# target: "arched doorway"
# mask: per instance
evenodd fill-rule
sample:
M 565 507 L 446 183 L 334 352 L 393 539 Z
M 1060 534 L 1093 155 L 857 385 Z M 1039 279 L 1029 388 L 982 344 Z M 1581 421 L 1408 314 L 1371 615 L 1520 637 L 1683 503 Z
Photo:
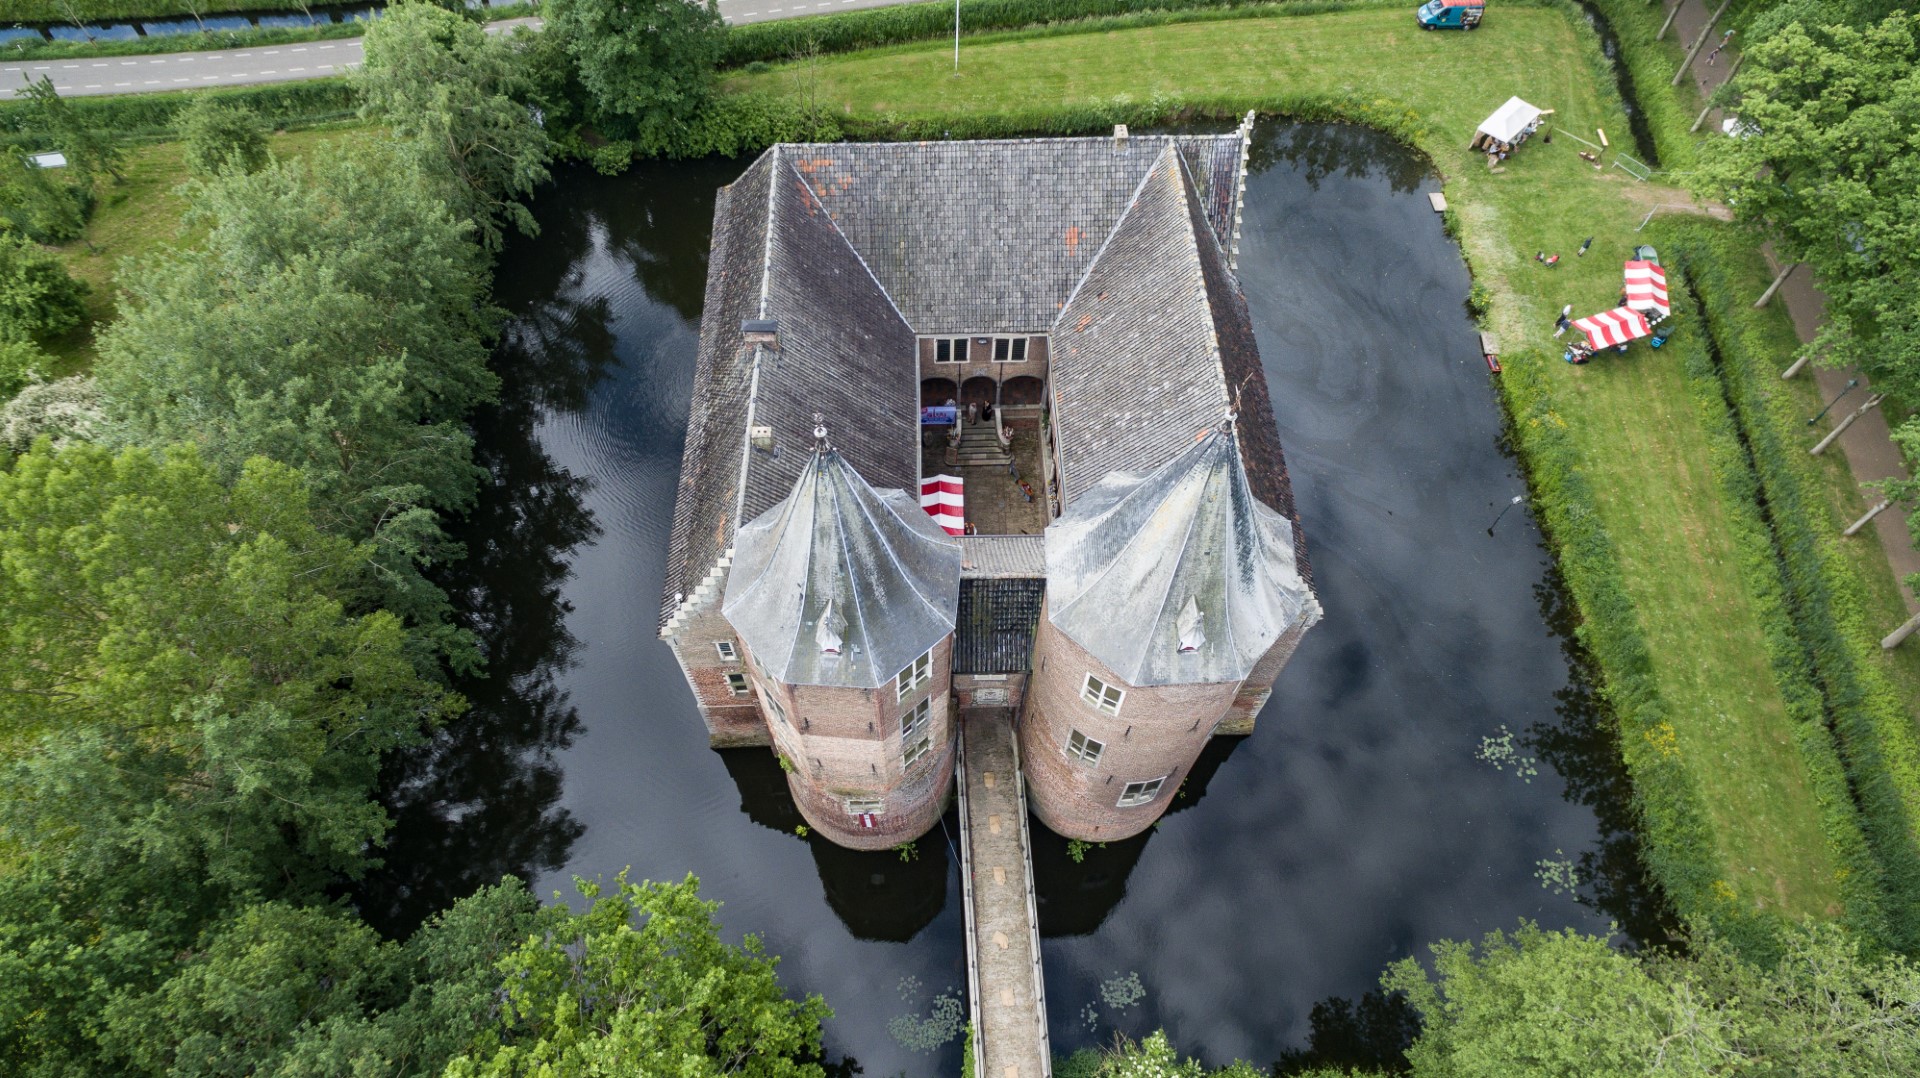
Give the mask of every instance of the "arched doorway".
M 963 407 L 970 404 L 988 405 L 996 400 L 996 385 L 992 377 L 976 376 L 967 379 L 961 386 L 960 403 Z
M 946 378 L 928 378 L 922 380 L 920 391 L 921 405 L 925 407 L 945 405 L 949 400 L 958 400 L 958 386 L 954 380 Z
M 1003 384 L 1001 392 L 1001 402 L 1003 406 L 1012 407 L 1033 406 L 1042 404 L 1044 399 L 1044 384 L 1040 378 L 1032 376 L 1018 376 L 1008 380 Z

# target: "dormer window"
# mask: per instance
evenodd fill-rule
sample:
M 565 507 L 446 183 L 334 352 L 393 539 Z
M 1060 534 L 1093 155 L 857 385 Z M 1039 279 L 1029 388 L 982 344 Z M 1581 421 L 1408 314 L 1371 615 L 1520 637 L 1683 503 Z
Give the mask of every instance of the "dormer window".
M 830 656 L 839 656 L 843 642 L 841 631 L 845 626 L 845 622 L 836 609 L 833 601 L 829 600 L 819 619 L 816 631 L 816 640 L 823 654 Z
M 1196 652 L 1207 640 L 1202 628 L 1203 616 L 1198 609 L 1196 599 L 1190 596 L 1177 618 L 1176 627 L 1179 653 L 1186 654 Z

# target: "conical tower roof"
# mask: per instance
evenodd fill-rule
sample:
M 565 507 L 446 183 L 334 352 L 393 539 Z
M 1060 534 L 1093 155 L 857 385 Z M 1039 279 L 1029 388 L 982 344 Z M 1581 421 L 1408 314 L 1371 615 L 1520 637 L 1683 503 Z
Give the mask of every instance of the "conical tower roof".
M 1196 443 L 1147 477 L 1115 472 L 1082 495 L 1046 532 L 1050 622 L 1133 686 L 1241 681 L 1281 635 L 1296 624 L 1317 622 L 1321 608 L 1296 564 L 1293 522 L 1253 497 L 1230 422 L 1202 435 Z
M 819 444 L 788 497 L 738 531 L 722 612 L 769 676 L 783 683 L 865 688 L 881 687 L 953 630 L 957 611 L 961 556 L 959 543 L 936 525 L 914 498 L 897 489 L 875 490 L 826 441 L 823 430 L 817 430 Z

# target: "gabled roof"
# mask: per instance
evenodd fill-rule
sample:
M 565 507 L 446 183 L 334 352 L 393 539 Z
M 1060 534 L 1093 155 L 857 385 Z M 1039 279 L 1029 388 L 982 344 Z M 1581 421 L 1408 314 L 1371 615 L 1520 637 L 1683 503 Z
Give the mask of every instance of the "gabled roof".
M 1207 431 L 1185 451 L 1149 475 L 1112 474 L 1090 489 L 1046 530 L 1049 621 L 1133 686 L 1241 681 L 1286 630 L 1319 620 L 1320 608 L 1295 558 L 1295 523 L 1253 496 L 1234 427 Z
M 807 459 L 788 498 L 741 529 L 721 611 L 768 675 L 782 683 L 879 688 L 954 629 L 958 601 L 961 555 L 959 542 L 938 527 L 911 496 L 900 490 L 874 490 L 836 450 L 822 446 Z

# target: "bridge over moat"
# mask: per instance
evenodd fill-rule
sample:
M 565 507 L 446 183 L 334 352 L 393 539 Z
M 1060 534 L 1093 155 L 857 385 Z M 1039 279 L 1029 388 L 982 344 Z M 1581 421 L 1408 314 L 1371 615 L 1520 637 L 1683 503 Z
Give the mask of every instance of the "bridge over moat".
M 972 708 L 961 711 L 958 787 L 960 800 L 962 875 L 967 934 L 970 1009 L 977 1073 L 967 1078 L 1050 1078 L 1050 1054 L 1032 870 L 1027 808 L 1010 708 Z

